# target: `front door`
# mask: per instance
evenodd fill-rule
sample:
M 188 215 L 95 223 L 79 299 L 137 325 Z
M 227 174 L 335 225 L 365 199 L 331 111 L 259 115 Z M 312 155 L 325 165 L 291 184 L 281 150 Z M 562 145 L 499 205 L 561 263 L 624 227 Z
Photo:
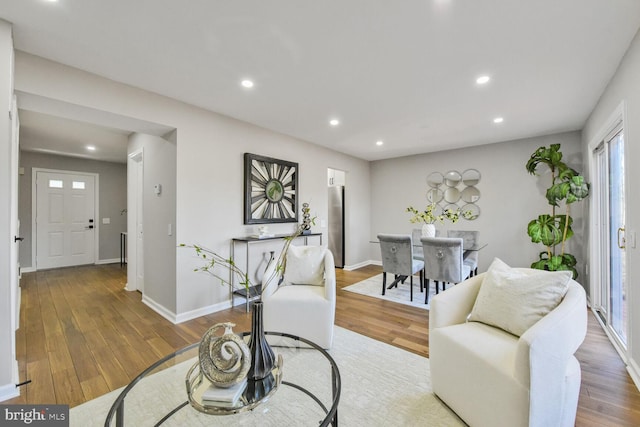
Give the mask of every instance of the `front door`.
M 75 173 L 43 171 L 37 171 L 36 176 L 36 269 L 55 268 L 95 263 L 95 176 Z

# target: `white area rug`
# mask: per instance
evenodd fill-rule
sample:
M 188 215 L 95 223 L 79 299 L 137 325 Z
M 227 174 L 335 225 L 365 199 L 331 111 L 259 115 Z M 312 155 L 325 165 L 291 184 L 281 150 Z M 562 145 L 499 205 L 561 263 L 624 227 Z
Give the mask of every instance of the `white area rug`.
M 429 363 L 428 359 L 336 326 L 334 344 L 330 352 L 340 370 L 342 387 L 338 410 L 339 424 L 343 426 L 464 426 L 463 422 L 440 401 L 431 391 Z M 156 387 L 147 387 L 147 394 L 135 397 L 142 402 L 125 401 L 126 412 L 125 421 L 127 426 L 141 426 L 152 425 L 159 420 L 149 416 L 152 409 L 163 405 L 163 398 L 169 394 L 183 393 L 186 401 L 186 391 L 180 387 L 174 387 L 170 390 L 163 389 L 162 385 L 170 381 L 163 381 Z M 72 408 L 70 412 L 70 426 L 104 426 L 106 413 L 121 390 L 117 390 L 79 406 Z M 186 406 L 163 425 L 181 426 L 218 425 L 234 425 L 233 416 L 215 416 L 201 414 Z M 268 418 L 261 414 L 259 405 L 242 425 L 305 426 L 317 426 L 318 419 L 314 417 L 303 419 L 295 418 L 295 408 L 287 407 L 287 411 L 274 421 L 266 423 L 265 418 L 274 419 L 270 413 Z M 192 362 L 186 362 L 155 375 L 162 381 L 162 375 L 178 376 L 179 380 L 183 379 Z M 284 359 L 284 371 L 295 369 L 309 370 L 309 366 L 289 363 Z M 281 387 L 271 399 L 286 398 L 289 387 Z M 315 381 L 328 381 L 328 378 L 313 378 L 316 374 L 310 373 L 311 384 Z
M 370 278 L 341 289 L 348 291 L 377 298 L 416 307 L 423 309 L 429 309 L 429 304 L 424 304 L 425 296 L 424 292 L 420 292 L 419 276 L 414 276 L 413 287 L 413 301 L 410 300 L 410 289 L 409 280 L 407 279 L 404 284 L 399 283 L 397 288 L 387 289 L 384 296 L 382 293 L 382 279 L 383 275 L 379 274 Z M 430 279 L 430 294 L 429 301 L 435 293 L 435 282 Z M 393 282 L 393 275 L 387 274 L 387 286 Z

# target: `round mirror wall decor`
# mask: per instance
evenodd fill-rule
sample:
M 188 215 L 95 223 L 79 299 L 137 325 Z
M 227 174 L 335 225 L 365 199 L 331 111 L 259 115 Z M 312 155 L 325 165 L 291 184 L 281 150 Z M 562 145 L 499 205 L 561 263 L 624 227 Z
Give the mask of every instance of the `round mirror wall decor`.
M 480 211 L 479 207 L 475 204 L 469 203 L 470 204 L 465 204 L 461 209 L 463 217 L 464 217 L 469 220 L 475 220 L 480 215 Z
M 456 203 L 460 200 L 461 196 L 460 192 L 457 188 L 453 187 L 448 187 L 444 192 L 444 198 L 445 202 L 450 203 Z
M 430 204 L 435 203 L 440 203 L 443 199 L 444 196 L 442 191 L 441 190 L 436 188 L 431 188 L 433 189 L 428 190 L 426 197 L 427 197 L 427 200 Z
M 428 203 L 435 204 L 434 215 L 440 215 L 448 209 L 454 211 L 459 211 L 461 219 L 474 220 L 480 215 L 480 209 L 476 204 L 481 195 L 477 185 L 480 181 L 481 175 L 477 169 L 470 168 L 465 170 L 462 174 L 455 170 L 450 170 L 446 173 L 434 172 L 430 173 L 427 177 L 427 183 L 429 187 L 426 195 Z
M 428 187 L 437 188 L 443 184 L 444 180 L 444 179 L 443 175 L 439 172 L 432 172 L 427 178 L 427 184 L 430 186 Z
M 478 201 L 480 197 L 480 193 L 478 189 L 474 186 L 467 186 L 461 193 L 461 199 L 465 202 L 470 203 L 474 203 Z
M 458 171 L 452 170 L 445 174 L 444 181 L 445 179 L 445 185 L 449 187 L 455 187 L 459 184 L 462 179 L 462 177 Z
M 474 186 L 478 184 L 481 176 L 479 171 L 475 169 L 466 169 L 462 174 L 462 180 L 465 186 Z

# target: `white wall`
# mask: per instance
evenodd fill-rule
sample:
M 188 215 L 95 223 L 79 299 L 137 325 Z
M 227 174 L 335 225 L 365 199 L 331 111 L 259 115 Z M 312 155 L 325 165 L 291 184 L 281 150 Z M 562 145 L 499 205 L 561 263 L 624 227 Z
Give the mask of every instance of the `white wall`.
M 17 378 L 14 377 L 15 359 L 15 334 L 12 325 L 11 317 L 12 311 L 10 304 L 12 303 L 11 292 L 11 249 L 13 245 L 13 231 L 11 227 L 11 209 L 18 208 L 10 206 L 11 182 L 11 123 L 8 113 L 11 109 L 11 101 L 13 93 L 13 44 L 10 24 L 0 19 L 0 165 L 0 200 L 4 201 L 0 206 L 0 402 L 16 395 L 15 385 Z
M 372 203 L 371 208 L 371 240 L 375 240 L 378 233 L 409 233 L 420 225 L 410 223 L 406 207 L 411 206 L 425 208 L 428 204 L 426 194 L 428 189 L 426 177 L 433 172 L 445 173 L 450 170 L 463 171 L 470 168 L 478 169 L 482 177 L 477 187 L 481 194 L 477 204 L 481 211 L 479 218 L 472 221 L 461 219 L 456 225 L 449 222 L 435 225 L 442 235 L 446 235 L 446 229 L 479 230 L 481 241 L 489 245 L 479 253 L 479 271 L 485 271 L 495 256 L 513 266 L 528 266 L 537 259 L 544 246 L 531 243 L 527 233 L 527 223 L 541 214 L 551 213 L 545 197 L 546 188 L 550 185 L 550 176 L 540 177 L 529 175 L 525 167 L 527 161 L 537 148 L 560 142 L 564 161 L 577 170 L 582 170 L 580 132 L 565 133 L 467 148 L 373 162 L 371 168 Z M 579 257 L 579 282 L 583 276 L 584 263 L 580 262 L 581 236 L 577 233 L 571 240 L 570 252 Z M 574 205 L 571 210 L 575 223 L 579 228 L 582 207 Z M 370 244 L 371 258 L 379 260 L 380 254 L 378 245 Z
M 588 145 L 596 139 L 612 113 L 623 101 L 626 108 L 624 127 L 626 167 L 626 227 L 627 233 L 638 233 L 640 229 L 640 195 L 637 190 L 637 184 L 640 180 L 640 169 L 636 166 L 636 162 L 640 157 L 640 31 L 632 42 L 615 75 L 608 85 L 597 105 L 591 114 L 583 130 L 582 139 L 585 164 L 590 156 Z M 628 349 L 627 356 L 632 376 L 636 384 L 640 385 L 640 317 L 638 309 L 640 309 L 640 291 L 637 286 L 640 276 L 640 252 L 637 248 L 627 244 L 627 278 L 629 285 L 628 301 L 629 307 L 629 320 L 630 330 L 628 336 Z M 597 282 L 590 285 L 597 286 Z
M 144 258 L 143 262 L 144 270 L 144 297 L 176 314 L 176 288 L 175 284 L 176 268 L 176 239 L 174 230 L 176 221 L 176 144 L 160 137 L 136 133 L 130 136 L 128 149 L 130 153 L 142 148 L 144 153 L 143 164 L 143 185 L 142 194 L 143 200 Z M 161 191 L 159 195 L 154 192 L 154 185 L 161 185 Z M 129 253 L 129 260 L 134 255 Z M 171 226 L 171 234 L 168 233 Z
M 300 163 L 299 196 L 301 201 L 309 201 L 312 213 L 318 216 L 319 221 L 327 219 L 326 169 L 330 167 L 347 171 L 347 187 L 346 204 L 349 235 L 346 251 L 348 265 L 356 265 L 368 260 L 369 216 L 369 163 L 290 137 L 276 133 L 170 99 L 134 88 L 34 56 L 18 52 L 16 59 L 16 89 L 23 92 L 163 125 L 177 129 L 176 196 L 176 243 L 198 242 L 225 254 L 229 252 L 230 238 L 250 234 L 254 228 L 243 224 L 243 152 L 250 152 Z M 176 315 L 187 316 L 227 300 L 228 292 L 206 275 L 198 275 L 192 271 L 197 262 L 192 253 L 178 249 L 176 276 Z M 283 233 L 293 230 L 291 224 L 270 225 L 272 232 Z M 326 229 L 315 227 L 319 231 L 326 233 Z

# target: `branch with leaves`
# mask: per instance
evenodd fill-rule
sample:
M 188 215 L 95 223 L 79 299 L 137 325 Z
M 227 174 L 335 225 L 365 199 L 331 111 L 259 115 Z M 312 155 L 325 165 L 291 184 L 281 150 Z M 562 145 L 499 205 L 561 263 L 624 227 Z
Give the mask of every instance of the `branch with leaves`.
M 450 209 L 445 209 L 443 213 L 439 215 L 435 215 L 436 204 L 432 203 L 426 207 L 424 211 L 419 211 L 415 208 L 411 206 L 407 207 L 406 212 L 413 214 L 409 221 L 412 223 L 418 223 L 433 224 L 437 221 L 443 223 L 445 219 L 449 219 L 452 223 L 456 223 L 462 215 L 465 219 L 470 219 L 474 214 L 470 211 L 463 211 L 459 208 L 454 210 Z
M 244 288 L 248 293 L 250 288 L 254 286 L 247 273 L 240 268 L 231 257 L 227 258 L 220 255 L 216 252 L 201 245 L 196 244 L 190 245 L 180 243 L 179 247 L 189 248 L 193 249 L 198 257 L 204 262 L 201 266 L 194 269 L 194 272 L 204 272 L 209 274 L 220 281 L 220 285 L 226 285 L 232 287 L 239 286 L 240 289 Z M 283 248 L 275 261 L 276 265 L 269 278 L 263 282 L 272 283 L 272 279 L 279 275 L 282 276 L 286 268 L 286 254 L 293 240 L 303 234 L 306 229 L 307 224 L 303 223 L 298 225 L 295 231 L 290 235 L 283 237 L 284 241 Z M 230 277 L 225 278 L 224 275 L 219 273 L 220 269 L 230 272 Z M 309 220 L 312 225 L 315 225 L 316 218 L 315 216 Z

